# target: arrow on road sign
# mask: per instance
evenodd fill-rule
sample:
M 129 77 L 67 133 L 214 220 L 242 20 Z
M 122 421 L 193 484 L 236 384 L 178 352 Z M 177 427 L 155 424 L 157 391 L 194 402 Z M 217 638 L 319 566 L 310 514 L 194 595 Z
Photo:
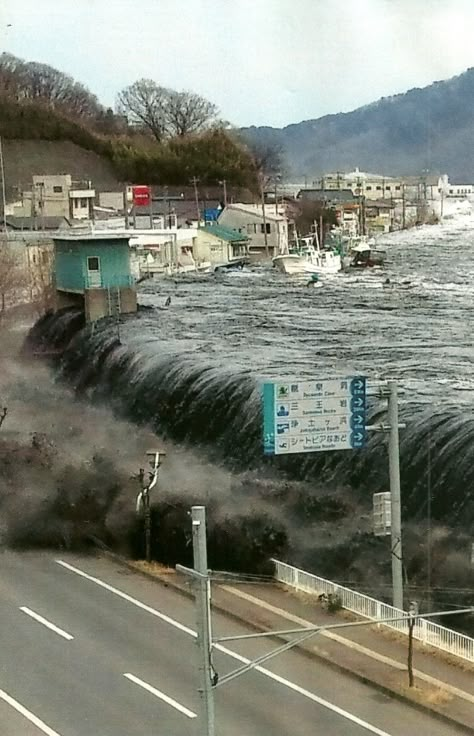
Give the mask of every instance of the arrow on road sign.
M 351 400 L 351 408 L 352 410 L 357 409 L 363 409 L 365 406 L 365 401 L 363 397 L 356 397 Z
M 363 447 L 365 443 L 366 437 L 366 433 L 363 431 L 357 430 L 352 433 L 350 438 L 351 446 L 356 449 Z
M 352 415 L 351 422 L 351 427 L 354 429 L 362 428 L 365 424 L 365 414 L 363 413 L 356 413 Z

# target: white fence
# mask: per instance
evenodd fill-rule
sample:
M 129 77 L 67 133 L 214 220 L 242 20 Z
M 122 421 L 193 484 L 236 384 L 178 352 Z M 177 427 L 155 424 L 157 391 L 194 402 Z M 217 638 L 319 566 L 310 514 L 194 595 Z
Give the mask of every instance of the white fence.
M 275 579 L 296 589 L 314 595 L 327 594 L 337 594 L 340 598 L 344 608 L 366 618 L 376 621 L 400 616 L 405 613 L 387 604 L 309 573 L 277 560 L 272 560 L 275 566 Z M 425 619 L 418 619 L 413 632 L 414 637 L 424 644 L 440 649 L 470 662 L 474 662 L 474 639 Z M 408 621 L 395 621 L 384 625 L 408 635 Z

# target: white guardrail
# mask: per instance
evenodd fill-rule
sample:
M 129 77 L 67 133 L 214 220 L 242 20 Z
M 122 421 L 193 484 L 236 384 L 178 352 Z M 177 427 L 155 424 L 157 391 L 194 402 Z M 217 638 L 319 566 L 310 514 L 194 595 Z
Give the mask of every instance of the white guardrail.
M 375 621 L 395 617 L 404 613 L 390 605 L 307 572 L 298 569 L 288 564 L 272 559 L 275 566 L 275 579 L 280 582 L 311 595 L 335 594 L 340 597 L 342 607 L 361 616 Z M 474 662 L 474 639 L 425 619 L 418 619 L 413 632 L 414 637 L 425 645 L 437 648 L 470 662 Z M 408 621 L 395 621 L 384 625 L 401 633 L 408 635 Z

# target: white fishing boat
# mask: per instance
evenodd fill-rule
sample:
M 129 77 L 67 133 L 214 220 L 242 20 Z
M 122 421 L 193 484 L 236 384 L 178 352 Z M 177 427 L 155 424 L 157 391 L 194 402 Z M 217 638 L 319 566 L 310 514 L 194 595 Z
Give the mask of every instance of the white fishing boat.
M 332 249 L 320 249 L 318 239 L 313 235 L 301 238 L 295 238 L 295 246 L 289 247 L 287 252 L 282 253 L 273 258 L 273 263 L 275 267 L 287 274 L 293 275 L 300 274 L 311 274 L 330 275 L 338 273 L 342 268 L 342 263 L 340 255 Z

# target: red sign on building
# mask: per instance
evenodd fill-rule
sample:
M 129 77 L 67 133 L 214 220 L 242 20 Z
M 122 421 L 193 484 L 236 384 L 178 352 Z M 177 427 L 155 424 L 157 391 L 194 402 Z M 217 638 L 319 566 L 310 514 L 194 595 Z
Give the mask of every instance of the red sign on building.
M 132 187 L 132 199 L 134 206 L 149 206 L 151 202 L 151 190 L 150 186 L 144 185 L 138 185 Z

